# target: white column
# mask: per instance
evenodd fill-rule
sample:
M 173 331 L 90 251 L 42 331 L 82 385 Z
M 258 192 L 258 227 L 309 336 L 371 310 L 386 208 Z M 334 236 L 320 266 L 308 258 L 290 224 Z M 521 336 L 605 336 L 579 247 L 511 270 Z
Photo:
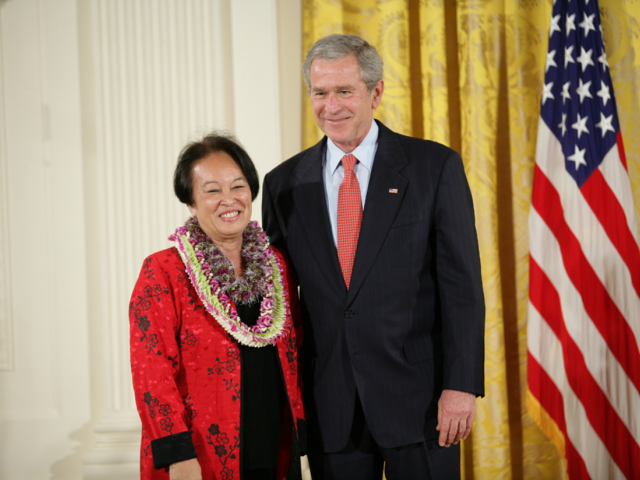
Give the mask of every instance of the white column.
M 0 3 L 0 362 L 0 478 L 79 478 L 81 474 L 80 458 L 82 450 L 90 440 L 90 412 L 87 328 L 86 277 L 81 136 L 76 5 L 74 0 L 23 0 Z

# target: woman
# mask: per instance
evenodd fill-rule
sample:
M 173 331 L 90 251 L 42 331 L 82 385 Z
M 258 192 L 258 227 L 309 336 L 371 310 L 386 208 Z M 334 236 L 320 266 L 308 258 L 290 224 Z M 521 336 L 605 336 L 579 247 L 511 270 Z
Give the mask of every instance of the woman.
M 232 137 L 214 133 L 186 146 L 180 155 L 174 176 L 174 189 L 179 200 L 188 206 L 193 216 L 169 238 L 176 246 L 152 255 L 145 260 L 130 303 L 131 361 L 136 402 L 142 422 L 141 479 L 214 479 L 231 480 L 300 478 L 300 431 L 304 421 L 297 353 L 301 338 L 296 285 L 290 268 L 280 252 L 268 244 L 268 238 L 256 222 L 250 222 L 252 203 L 259 190 L 258 174 L 249 156 Z

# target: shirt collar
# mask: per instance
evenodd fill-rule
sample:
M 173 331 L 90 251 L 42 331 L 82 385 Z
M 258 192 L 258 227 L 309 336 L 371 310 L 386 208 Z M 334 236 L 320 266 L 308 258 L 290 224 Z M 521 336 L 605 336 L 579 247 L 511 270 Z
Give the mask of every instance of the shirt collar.
M 351 154 L 355 156 L 362 165 L 371 171 L 375 153 L 379 128 L 375 120 L 372 120 L 371 128 L 363 140 Z M 332 175 L 340 163 L 342 158 L 345 154 L 331 139 L 327 139 L 327 156 L 326 160 L 329 166 Z

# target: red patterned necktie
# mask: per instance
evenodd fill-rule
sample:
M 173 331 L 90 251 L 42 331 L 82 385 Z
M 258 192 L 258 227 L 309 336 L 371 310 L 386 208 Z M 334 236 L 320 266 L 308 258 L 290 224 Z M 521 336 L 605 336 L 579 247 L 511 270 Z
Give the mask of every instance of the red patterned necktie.
M 339 189 L 337 214 L 338 250 L 338 255 L 343 275 L 347 288 L 349 288 L 363 213 L 360 187 L 353 168 L 357 161 L 356 157 L 350 154 L 345 156 L 341 159 L 344 170 L 344 177 Z

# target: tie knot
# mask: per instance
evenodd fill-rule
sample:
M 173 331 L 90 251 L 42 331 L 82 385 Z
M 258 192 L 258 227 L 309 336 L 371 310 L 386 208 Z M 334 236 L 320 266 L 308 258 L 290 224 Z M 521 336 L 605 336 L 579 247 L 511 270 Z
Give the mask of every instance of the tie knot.
M 345 170 L 345 172 L 353 170 L 354 165 L 357 163 L 357 159 L 354 155 L 350 154 L 343 156 L 341 160 L 342 162 L 343 167 Z

